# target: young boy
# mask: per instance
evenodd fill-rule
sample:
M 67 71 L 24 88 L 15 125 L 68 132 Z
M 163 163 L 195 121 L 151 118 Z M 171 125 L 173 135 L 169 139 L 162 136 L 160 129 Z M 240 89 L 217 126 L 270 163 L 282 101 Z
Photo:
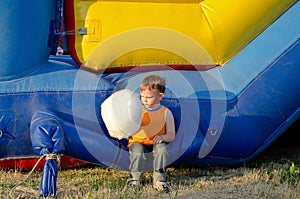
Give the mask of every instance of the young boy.
M 166 107 L 160 104 L 160 102 L 164 96 L 165 88 L 166 84 L 165 79 L 157 75 L 149 75 L 143 79 L 140 85 L 140 95 L 143 106 L 142 113 L 142 121 L 141 126 L 137 133 L 130 137 L 128 141 L 130 160 L 130 166 L 129 166 L 131 177 L 127 182 L 127 186 L 138 188 L 144 172 L 143 165 L 147 155 L 153 153 L 153 187 L 158 190 L 168 192 L 170 191 L 169 187 L 166 182 L 167 178 L 166 170 L 168 153 L 167 148 L 167 144 L 175 139 L 175 128 L 174 119 L 171 111 Z

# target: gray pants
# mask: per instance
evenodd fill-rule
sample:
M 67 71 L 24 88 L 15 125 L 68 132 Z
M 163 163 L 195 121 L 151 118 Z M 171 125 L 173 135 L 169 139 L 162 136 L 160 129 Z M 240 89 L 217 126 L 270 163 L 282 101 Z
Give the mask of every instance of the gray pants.
M 152 146 L 143 145 L 143 144 L 136 142 L 135 142 L 130 145 L 129 150 L 130 160 L 130 164 L 129 168 L 131 173 L 131 177 L 136 180 L 140 180 L 142 178 L 144 170 L 144 165 L 145 161 L 146 161 L 153 158 L 153 178 L 158 181 L 166 181 L 167 175 L 166 170 L 168 153 L 167 148 L 167 144 L 165 143 L 157 143 Z

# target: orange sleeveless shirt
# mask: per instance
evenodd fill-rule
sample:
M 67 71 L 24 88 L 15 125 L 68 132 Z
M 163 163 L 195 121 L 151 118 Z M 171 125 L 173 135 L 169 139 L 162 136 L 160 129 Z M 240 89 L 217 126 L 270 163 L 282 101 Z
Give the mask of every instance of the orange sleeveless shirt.
M 142 113 L 142 121 L 140 129 L 134 135 L 129 138 L 128 143 L 128 147 L 134 142 L 138 142 L 143 144 L 146 145 L 150 145 L 154 144 L 152 140 L 156 135 L 165 135 L 166 133 L 166 112 L 167 108 L 166 107 L 161 105 L 157 108 L 153 110 L 149 110 L 144 107 L 143 106 Z

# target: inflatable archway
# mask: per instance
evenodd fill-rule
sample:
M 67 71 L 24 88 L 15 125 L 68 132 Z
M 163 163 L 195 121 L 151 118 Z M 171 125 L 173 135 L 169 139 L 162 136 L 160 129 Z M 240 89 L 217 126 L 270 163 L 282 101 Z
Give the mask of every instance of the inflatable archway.
M 0 51 L 0 167 L 12 167 L 11 161 L 39 158 L 37 151 L 58 152 L 72 158 L 98 164 L 126 170 L 129 162 L 128 153 L 122 141 L 115 140 L 109 136 L 101 115 L 100 105 L 116 90 L 127 89 L 136 91 L 141 79 L 149 73 L 156 73 L 166 77 L 168 86 L 163 103 L 168 106 L 175 116 L 177 133 L 175 141 L 169 146 L 171 155 L 170 164 L 186 163 L 198 167 L 210 165 L 237 165 L 250 161 L 258 155 L 299 118 L 300 90 L 298 81 L 300 74 L 299 44 L 300 28 L 298 24 L 300 17 L 300 3 L 296 0 L 269 0 L 265 1 L 251 0 L 240 1 L 236 0 L 182 0 L 178 1 L 166 0 L 115 1 L 103 0 L 95 1 L 65 0 L 63 7 L 60 1 L 41 1 L 37 0 L 17 1 L 7 0 L 0 3 L 1 32 L 0 41 L 4 46 Z M 58 42 L 54 39 L 58 34 L 67 36 L 67 50 L 71 56 L 49 57 L 52 48 Z M 56 24 L 58 15 L 64 15 L 65 29 L 60 33 L 61 26 Z

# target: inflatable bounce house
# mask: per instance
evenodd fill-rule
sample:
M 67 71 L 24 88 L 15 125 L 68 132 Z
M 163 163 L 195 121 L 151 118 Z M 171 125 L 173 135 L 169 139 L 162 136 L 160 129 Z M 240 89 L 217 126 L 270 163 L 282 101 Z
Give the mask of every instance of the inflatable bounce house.
M 40 156 L 55 154 L 63 155 L 61 167 L 69 167 L 87 162 L 123 170 L 128 170 L 129 160 L 126 138 L 118 139 L 110 136 L 102 114 L 111 114 L 101 110 L 101 104 L 113 94 L 121 90 L 128 89 L 139 95 L 139 84 L 146 75 L 159 74 L 167 79 L 167 88 L 162 103 L 172 111 L 176 126 L 176 139 L 168 145 L 170 152 L 169 165 L 185 164 L 200 167 L 211 165 L 220 166 L 231 166 L 244 164 L 252 160 L 265 149 L 299 118 L 300 112 L 300 25 L 300 2 L 296 0 L 163 0 L 53 0 L 49 1 L 31 0 L 6 0 L 0 2 L 0 42 L 2 47 L 0 51 L 0 167 L 31 169 Z M 115 119 L 123 118 L 127 101 L 125 96 L 121 95 L 120 108 Z M 68 55 L 54 56 L 61 37 L 63 38 L 64 50 Z

